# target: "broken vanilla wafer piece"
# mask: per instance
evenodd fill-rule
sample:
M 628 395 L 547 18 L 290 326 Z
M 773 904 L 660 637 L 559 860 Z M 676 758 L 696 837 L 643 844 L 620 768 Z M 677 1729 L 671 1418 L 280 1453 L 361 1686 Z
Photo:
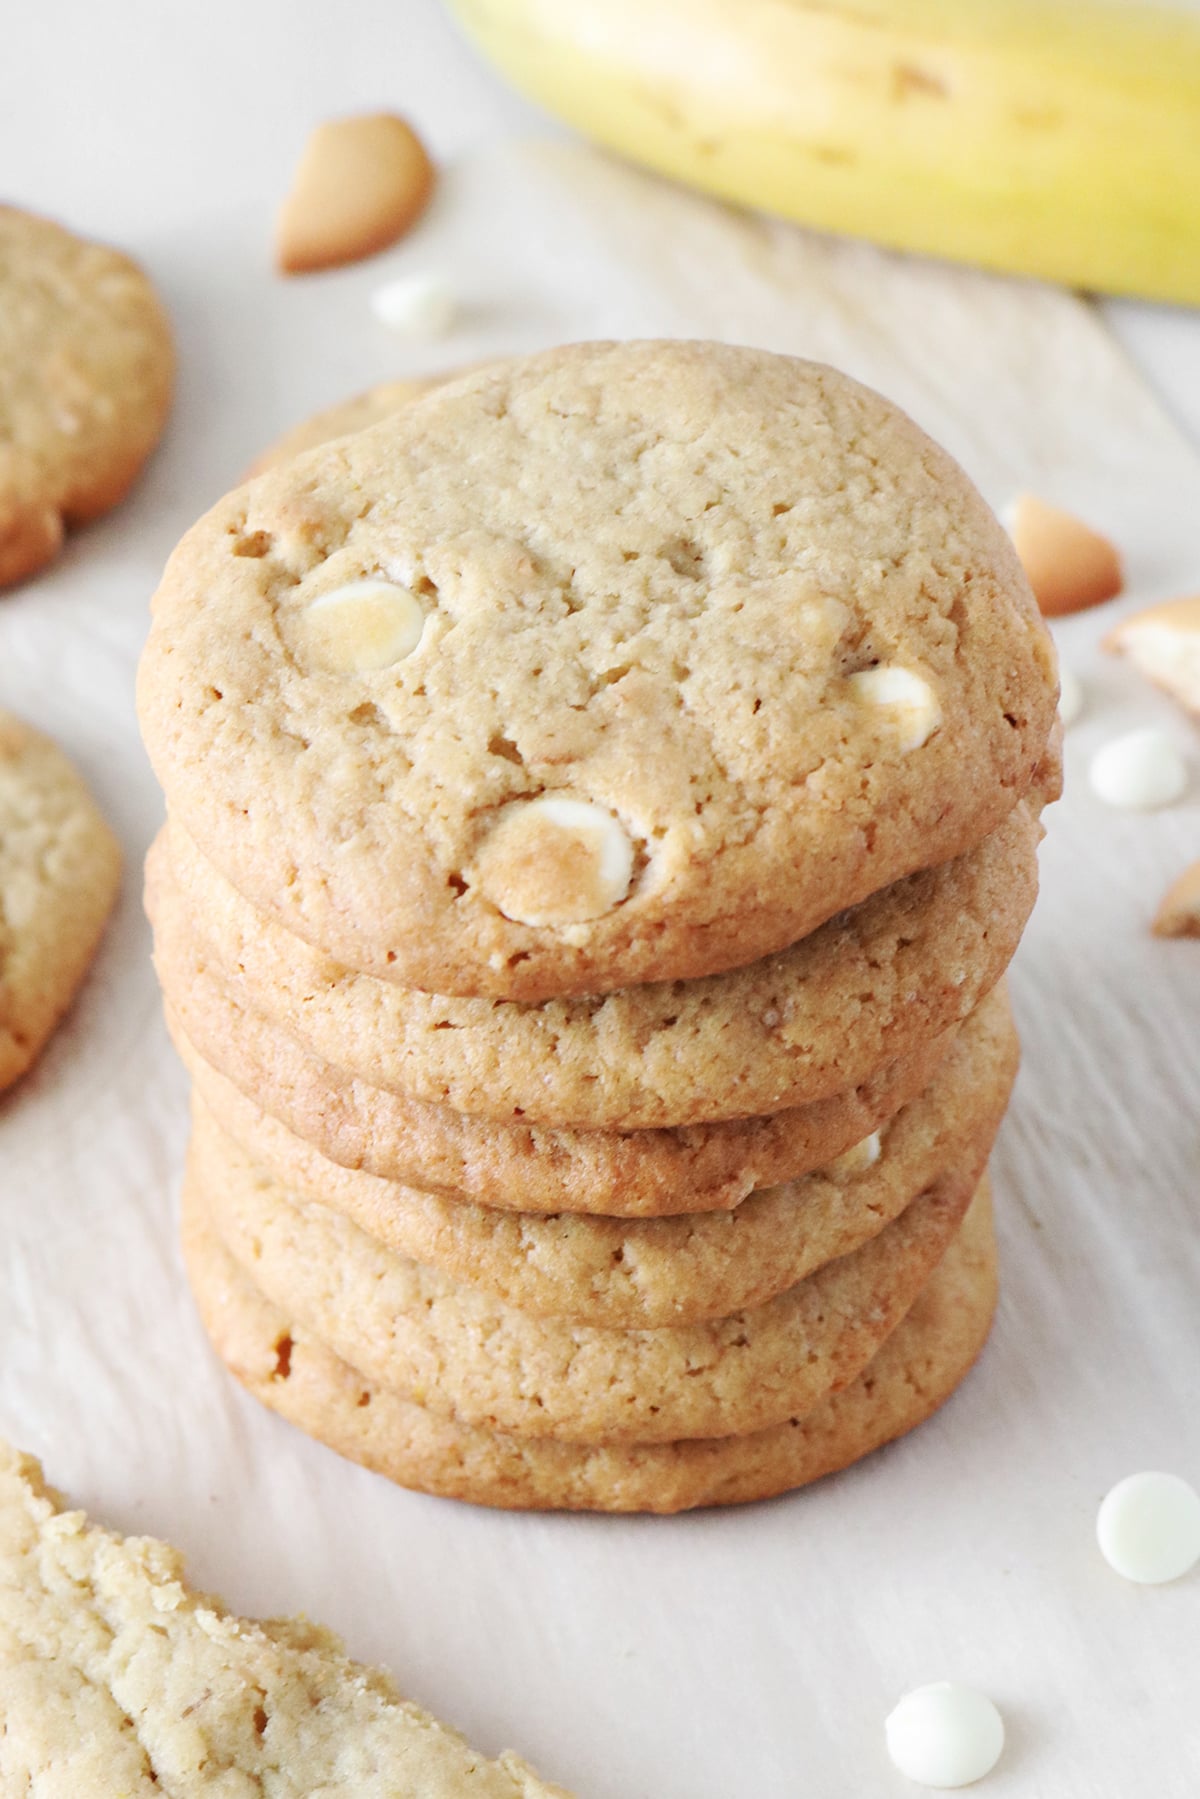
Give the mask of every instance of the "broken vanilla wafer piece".
M 1139 672 L 1192 712 L 1200 715 L 1200 593 L 1159 604 L 1138 612 L 1123 620 L 1104 640 L 1103 648 L 1127 657 Z
M 277 222 L 276 262 L 283 273 L 299 273 L 329 268 L 365 258 L 391 245 L 415 223 L 431 197 L 435 180 L 435 169 L 419 137 L 403 119 L 390 113 L 356 115 L 322 124 L 310 135 Z
M 1184 870 L 1168 888 L 1161 901 L 1152 925 L 1153 934 L 1162 937 L 1200 937 L 1200 862 L 1196 862 Z
M 1010 534 L 1043 616 L 1054 617 L 1080 611 L 1114 597 L 1122 591 L 1123 575 L 1120 554 L 1111 542 L 1073 515 L 1049 505 L 1035 496 L 1023 493 L 1013 503 L 1008 518 Z

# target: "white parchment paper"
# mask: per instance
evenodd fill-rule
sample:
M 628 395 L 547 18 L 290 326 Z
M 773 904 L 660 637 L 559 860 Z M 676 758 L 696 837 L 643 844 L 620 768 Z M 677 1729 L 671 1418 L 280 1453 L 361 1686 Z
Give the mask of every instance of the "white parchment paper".
M 509 1742 L 587 1799 L 861 1799 L 910 1791 L 884 1758 L 881 1719 L 906 1687 L 943 1676 L 980 1683 L 1005 1710 L 1011 1746 L 987 1790 L 999 1799 L 1184 1799 L 1200 1782 L 1200 1575 L 1161 1591 L 1122 1585 L 1094 1550 L 1093 1513 L 1108 1484 L 1144 1465 L 1200 1476 L 1200 945 L 1155 943 L 1146 930 L 1162 887 L 1200 848 L 1200 734 L 1096 645 L 1120 609 L 1200 583 L 1200 464 L 1087 307 L 1064 295 L 846 246 L 727 213 L 565 145 L 480 149 L 452 172 L 431 218 L 391 257 L 316 280 L 282 284 L 265 269 L 263 192 L 277 176 L 289 69 L 316 117 L 324 44 L 285 42 L 287 9 L 216 7 L 225 43 L 168 41 L 155 9 L 124 8 L 122 42 L 144 46 L 138 79 L 205 103 L 219 56 L 257 59 L 263 94 L 243 191 L 232 175 L 214 104 L 212 169 L 197 151 L 166 173 L 134 158 L 109 218 L 162 281 L 180 328 L 182 390 L 167 445 L 127 507 L 74 540 L 60 566 L 0 604 L 0 701 L 51 729 L 86 767 L 129 853 L 123 905 L 83 999 L 34 1074 L 0 1105 L 0 1430 L 45 1459 L 50 1476 L 116 1527 L 164 1534 L 188 1550 L 194 1575 L 246 1612 L 301 1609 L 342 1629 L 354 1654 L 388 1662 L 406 1688 L 491 1750 Z M 1067 747 L 1069 790 L 1043 848 L 1044 893 L 1012 976 L 1026 1063 L 994 1163 L 1005 1268 L 1001 1315 L 984 1363 L 942 1415 L 911 1439 L 810 1492 L 752 1509 L 665 1521 L 494 1515 L 397 1491 L 300 1437 L 238 1393 L 211 1356 L 187 1298 L 175 1245 L 174 1205 L 185 1132 L 185 1085 L 162 1030 L 138 898 L 138 863 L 161 813 L 133 720 L 132 684 L 150 590 L 173 540 L 278 428 L 374 379 L 577 336 L 711 334 L 829 358 L 896 397 L 960 457 L 997 505 L 1022 486 L 1086 511 L 1127 548 L 1129 597 L 1060 631 L 1064 657 L 1084 680 L 1088 706 Z M 1089 754 L 1118 730 L 1156 719 L 1180 740 L 1194 771 L 1189 799 L 1153 817 L 1107 811 L 1087 791 Z M 406 349 L 372 323 L 366 299 L 388 273 L 431 266 L 450 273 L 464 300 L 463 326 L 447 344 Z M 0 120 L 0 163 L 16 189 L 29 132 L 48 121 L 87 157 L 87 110 L 41 112 L 22 82 Z M 40 204 L 87 186 L 59 140 L 30 163 Z M 163 117 L 158 155 L 171 162 L 170 109 L 123 73 L 111 101 Z M 106 112 L 98 140 L 110 167 L 120 130 Z M 341 37 L 331 83 L 348 83 Z M 176 63 L 195 51 L 191 86 Z

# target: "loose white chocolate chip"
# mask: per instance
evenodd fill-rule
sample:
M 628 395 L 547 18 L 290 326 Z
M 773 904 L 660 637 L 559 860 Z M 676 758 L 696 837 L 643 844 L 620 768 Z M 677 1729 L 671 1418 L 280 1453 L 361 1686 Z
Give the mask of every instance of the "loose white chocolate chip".
M 828 1165 L 828 1171 L 836 1177 L 853 1177 L 866 1171 L 878 1162 L 881 1152 L 881 1139 L 879 1131 L 875 1131 L 850 1147 Z
M 405 588 L 380 579 L 366 579 L 345 584 L 314 599 L 298 617 L 296 629 L 300 654 L 306 664 L 332 673 L 363 673 L 387 668 L 411 655 L 420 642 L 426 617 L 417 599 Z
M 993 1702 L 977 1690 L 957 1683 L 937 1682 L 909 1692 L 888 1716 L 885 1727 L 888 1752 L 895 1766 L 909 1779 L 929 1787 L 944 1789 L 963 1787 L 982 1778 L 994 1768 L 1003 1750 L 1005 1737 L 1003 1721 Z
M 1095 793 L 1109 805 L 1126 809 L 1152 809 L 1171 804 L 1181 798 L 1188 785 L 1187 769 L 1182 754 L 1168 735 L 1156 727 L 1145 727 L 1114 739 L 1097 752 L 1091 764 L 1090 781 Z
M 1107 1494 L 1100 1507 L 1097 1520 L 1097 1538 L 1104 1558 L 1119 1575 L 1139 1584 L 1160 1584 L 1180 1578 L 1200 1561 L 1200 1494 L 1187 1482 L 1173 1474 L 1149 1471 L 1126 1477 Z
M 1079 678 L 1068 668 L 1061 666 L 1059 671 L 1060 691 L 1058 712 L 1064 726 L 1068 726 L 1075 722 L 1082 713 L 1084 702 L 1083 688 Z
M 517 801 L 504 808 L 479 857 L 478 880 L 483 892 L 509 920 L 536 927 L 550 927 L 584 922 L 605 915 L 627 895 L 633 872 L 633 845 L 623 826 L 609 811 L 593 803 L 550 794 L 527 801 Z
M 855 698 L 862 704 L 885 710 L 892 714 L 902 750 L 910 751 L 921 747 L 942 723 L 942 708 L 930 684 L 920 675 L 899 665 L 884 665 L 859 671 L 847 679 Z
M 444 336 L 453 325 L 457 311 L 456 295 L 448 280 L 437 272 L 425 271 L 399 277 L 377 290 L 371 297 L 371 307 L 377 319 L 392 331 L 409 338 L 434 338 Z

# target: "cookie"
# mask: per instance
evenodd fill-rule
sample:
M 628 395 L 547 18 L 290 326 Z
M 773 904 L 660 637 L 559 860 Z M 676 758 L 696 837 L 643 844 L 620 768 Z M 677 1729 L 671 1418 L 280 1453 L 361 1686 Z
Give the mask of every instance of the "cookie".
M 734 1210 L 634 1221 L 566 1213 L 547 1218 L 480 1207 L 338 1167 L 311 1151 L 225 1084 L 219 1123 L 203 1099 L 193 1102 L 208 1115 L 201 1129 L 229 1135 L 280 1185 L 303 1214 L 306 1200 L 339 1212 L 388 1248 L 530 1314 L 627 1329 L 677 1325 L 718 1318 L 765 1302 L 875 1235 L 948 1168 L 975 1184 L 987 1161 L 1017 1070 L 1017 1041 L 1003 996 L 998 994 L 967 1022 L 927 1091 L 831 1166 L 795 1181 L 752 1194 Z M 299 1162 L 301 1178 L 288 1174 Z
M 808 1409 L 822 1396 L 854 1378 L 911 1305 L 960 1221 L 971 1196 L 970 1181 L 949 1172 L 866 1244 L 762 1305 L 701 1324 L 628 1331 L 533 1317 L 384 1248 L 339 1213 L 308 1204 L 301 1210 L 229 1140 L 207 1131 L 202 1113 L 193 1131 L 184 1184 L 184 1212 L 203 1211 L 222 1241 L 268 1298 L 288 1308 L 330 1347 L 381 1383 L 465 1423 L 576 1442 L 661 1441 L 681 1436 L 744 1434 Z
M 408 122 L 393 113 L 359 114 L 324 122 L 310 134 L 276 225 L 276 262 L 281 271 L 289 274 L 325 269 L 371 256 L 393 243 L 412 227 L 430 201 L 435 183 L 435 170 L 422 142 Z
M 431 1411 L 366 1379 L 261 1294 L 196 1213 L 186 1223 L 185 1252 L 194 1293 L 207 1331 L 232 1373 L 256 1398 L 310 1435 L 403 1486 L 495 1507 L 669 1513 L 700 1506 L 749 1502 L 804 1485 L 855 1461 L 922 1422 L 945 1401 L 973 1365 L 986 1339 L 995 1306 L 997 1269 L 986 1180 L 945 1256 L 907 1315 L 856 1380 L 803 1415 L 758 1433 L 729 1438 L 587 1448 L 543 1438 L 534 1440 L 477 1429 Z
M 1036 897 L 1039 819 L 1023 801 L 984 843 L 953 863 L 909 876 L 790 948 L 749 967 L 687 983 L 662 983 L 533 1005 L 430 995 L 344 970 L 269 923 L 191 851 L 181 830 L 153 849 L 147 863 L 147 908 L 155 926 L 157 966 L 168 996 L 182 979 L 180 957 L 211 952 L 216 973 L 251 1009 L 264 1013 L 332 1065 L 410 1097 L 481 1117 L 580 1129 L 655 1128 L 761 1115 L 826 1099 L 965 1018 L 1008 966 Z
M 213 863 L 258 907 L 347 966 L 436 993 L 526 1000 L 710 975 L 773 954 L 913 870 L 958 857 L 997 829 L 1033 781 L 1055 718 L 1054 652 L 1008 538 L 959 469 L 892 405 L 837 372 L 793 359 L 714 343 L 579 345 L 488 368 L 437 389 L 366 432 L 314 451 L 225 498 L 189 532 L 167 565 L 139 678 L 145 743 L 176 815 Z
M 10 1086 L 30 1067 L 70 1004 L 91 963 L 118 891 L 121 855 L 116 840 L 79 775 L 53 742 L 21 721 L 0 712 L 0 1090 Z
M 1175 879 L 1162 897 L 1152 925 L 1153 934 L 1162 937 L 1200 937 L 1200 862 L 1190 865 Z
M 246 480 L 291 460 L 298 454 L 376 424 L 451 376 L 434 376 L 395 380 L 377 385 L 350 399 L 338 403 L 313 415 L 274 440 L 247 469 Z
M 637 1218 L 729 1209 L 754 1190 L 811 1172 L 869 1135 L 928 1083 L 955 1036 L 953 1030 L 930 1040 L 856 1089 L 769 1117 L 654 1131 L 572 1132 L 521 1124 L 499 1125 L 405 1098 L 343 1074 L 309 1056 L 299 1044 L 235 1002 L 194 959 L 165 1007 L 170 1034 L 211 1109 L 226 1117 L 226 1096 L 237 1095 L 289 1130 L 289 1142 L 273 1131 L 273 1154 L 294 1158 L 278 1169 L 282 1178 L 301 1182 L 311 1149 L 346 1168 L 525 1214 L 568 1211 Z
M 169 323 L 152 285 L 136 264 L 115 249 L 87 241 L 51 221 L 10 206 L 0 205 L 0 587 L 20 581 L 55 558 L 67 527 L 93 519 L 119 503 L 160 437 L 172 395 L 174 357 Z
M 1200 593 L 1160 603 L 1128 616 L 1105 638 L 1103 648 L 1127 656 L 1137 670 L 1194 714 L 1200 717 Z
M 7 1795 L 61 1795 L 65 1799 L 160 1799 L 163 1795 L 270 1794 L 272 1799 L 393 1799 L 570 1799 L 562 1789 L 548 1786 L 511 1752 L 487 1761 L 458 1735 L 398 1692 L 388 1672 L 349 1661 L 337 1636 L 302 1617 L 258 1622 L 233 1616 L 219 1600 L 188 1587 L 182 1557 L 171 1546 L 147 1537 L 123 1538 L 99 1528 L 45 1485 L 39 1464 L 0 1443 L 0 1790 Z
M 1124 579 L 1121 555 L 1113 543 L 1072 514 L 1053 507 L 1032 494 L 1020 494 L 1013 504 L 1009 524 L 1015 548 L 1044 617 L 1056 617 L 1090 608 L 1122 593 Z

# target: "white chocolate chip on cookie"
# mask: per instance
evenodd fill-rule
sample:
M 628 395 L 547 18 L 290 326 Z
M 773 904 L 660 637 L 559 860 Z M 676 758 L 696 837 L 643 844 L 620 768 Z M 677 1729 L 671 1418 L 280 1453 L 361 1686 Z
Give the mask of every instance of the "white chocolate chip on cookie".
M 863 705 L 883 709 L 893 714 L 902 749 L 907 751 L 923 746 L 942 723 L 942 708 L 934 690 L 924 678 L 913 671 L 898 665 L 882 665 L 857 672 L 849 677 L 848 683 L 855 698 Z
M 868 1170 L 878 1162 L 881 1152 L 881 1136 L 877 1130 L 850 1147 L 828 1165 L 828 1173 L 838 1178 L 851 1178 Z
M 623 826 L 610 812 L 594 803 L 546 794 L 528 801 L 516 801 L 503 809 L 479 859 L 478 880 L 483 892 L 509 920 L 536 927 L 567 925 L 602 916 L 626 897 L 633 874 L 633 845 Z
M 407 589 L 381 579 L 368 579 L 345 584 L 315 598 L 298 619 L 299 654 L 308 666 L 332 673 L 364 673 L 387 668 L 411 655 L 420 642 L 426 617 L 418 601 Z

